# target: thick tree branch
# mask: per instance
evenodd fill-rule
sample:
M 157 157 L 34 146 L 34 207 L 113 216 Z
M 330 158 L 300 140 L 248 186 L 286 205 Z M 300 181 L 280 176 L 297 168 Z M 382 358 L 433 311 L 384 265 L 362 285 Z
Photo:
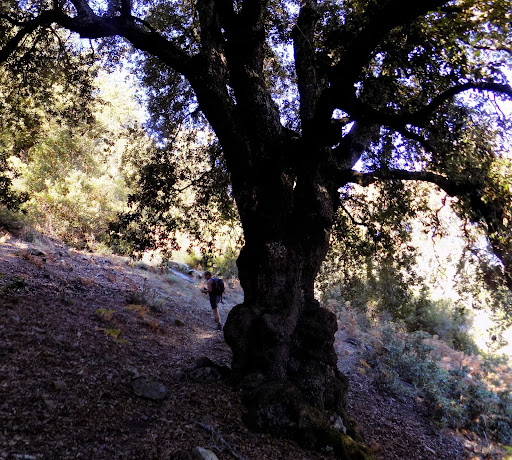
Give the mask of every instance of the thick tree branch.
M 368 19 L 362 27 L 355 33 L 344 34 L 344 45 L 339 62 L 331 68 L 328 74 L 330 87 L 323 90 L 317 107 L 317 113 L 315 117 L 320 123 L 336 108 L 341 108 L 352 101 L 347 100 L 347 96 L 353 94 L 354 90 L 353 85 L 358 79 L 365 66 L 369 63 L 380 42 L 394 29 L 420 16 L 439 9 L 447 4 L 449 0 L 391 0 L 386 2 L 379 1 L 372 3 L 368 3 L 369 7 L 365 15 Z
M 22 28 L 7 43 L 0 51 L 0 62 L 4 62 L 17 48 L 23 39 L 35 31 L 38 27 L 56 24 L 78 34 L 83 38 L 95 39 L 116 36 L 124 37 L 136 48 L 150 53 L 158 57 L 168 65 L 187 77 L 191 71 L 191 59 L 187 54 L 161 35 L 155 32 L 153 28 L 149 31 L 137 27 L 136 22 L 145 22 L 132 17 L 101 17 L 96 15 L 85 0 L 73 0 L 72 2 L 77 12 L 75 17 L 68 16 L 60 10 L 48 10 L 43 12 L 38 16 L 28 21 L 18 24 Z
M 381 123 L 366 124 L 355 122 L 349 133 L 344 136 L 336 147 L 332 149 L 332 157 L 333 161 L 329 162 L 328 168 L 332 168 L 343 171 L 342 175 L 344 184 L 351 181 L 345 179 L 345 171 L 352 169 L 363 154 L 370 146 L 374 142 L 378 141 L 381 128 Z M 421 145 L 426 152 L 434 152 L 435 150 L 424 137 L 405 128 L 400 126 L 395 128 L 404 138 L 413 140 Z M 339 183 L 335 181 L 334 185 L 337 190 Z M 332 173 L 332 169 L 328 169 L 327 176 Z
M 89 21 L 94 21 L 95 15 L 92 9 L 89 5 L 87 0 L 71 0 L 71 2 L 74 6 L 77 12 L 77 16 L 84 22 Z
M 300 98 L 300 114 L 303 131 L 307 130 L 315 115 L 317 102 L 320 88 L 317 79 L 317 72 L 315 61 L 314 33 L 316 24 L 319 18 L 319 14 L 317 8 L 316 0 L 304 0 L 302 3 L 296 26 L 294 28 L 293 35 L 295 62 Z
M 473 190 L 475 186 L 469 182 L 459 182 L 437 173 L 426 171 L 413 171 L 397 169 L 383 169 L 364 173 L 352 170 L 343 172 L 344 183 L 356 183 L 362 186 L 368 186 L 380 180 L 392 180 L 415 181 L 420 181 L 432 183 L 438 186 L 450 196 L 458 196 L 466 194 Z
M 241 14 L 240 13 L 241 22 L 244 28 L 247 28 L 248 35 L 255 32 L 263 31 L 264 23 L 265 16 L 268 4 L 268 0 L 243 0 Z
M 508 96 L 508 97 L 512 98 L 512 87 L 509 85 L 501 84 L 493 82 L 468 82 L 468 83 L 457 85 L 450 88 L 437 96 L 425 107 L 413 113 L 400 115 L 397 117 L 397 121 L 405 124 L 411 124 L 417 126 L 421 126 L 431 119 L 432 114 L 436 112 L 439 107 L 449 100 L 462 93 L 470 90 L 487 91 Z
M 89 38 L 91 39 L 118 36 L 126 38 L 134 47 L 140 50 L 145 51 L 159 58 L 172 68 L 188 77 L 191 71 L 191 59 L 187 54 L 161 35 L 154 32 L 154 29 L 150 31 L 143 30 L 135 24 L 135 20 L 126 21 L 125 18 L 118 17 L 106 18 L 96 16 L 90 20 L 82 21 L 82 18 L 73 18 L 65 17 L 55 23 L 75 32 L 76 32 L 83 38 Z
M 145 20 L 137 17 L 132 16 L 131 19 L 135 22 L 137 22 L 141 24 L 146 27 L 149 31 L 155 34 L 158 34 L 158 30 Z
M 132 9 L 132 1 L 130 0 L 121 0 L 121 15 L 122 17 L 127 18 L 131 17 Z
M 355 120 L 365 125 L 376 124 L 389 127 L 399 133 L 405 138 L 413 140 L 418 143 L 428 152 L 435 151 L 426 138 L 413 131 L 409 126 L 420 127 L 425 127 L 432 117 L 443 104 L 461 93 L 472 90 L 489 92 L 506 96 L 512 99 L 512 86 L 493 82 L 469 82 L 452 87 L 433 98 L 431 102 L 415 112 L 410 112 L 398 113 L 394 111 L 384 112 L 376 109 L 367 104 L 360 101 L 353 95 L 347 96 L 337 107 L 349 114 Z
M 373 7 L 369 5 L 366 15 L 369 19 L 363 28 L 353 36 L 345 50 L 340 61 L 333 69 L 331 76 L 331 81 L 334 85 L 340 79 L 345 82 L 354 83 L 363 68 L 370 60 L 379 43 L 394 29 L 418 17 L 437 10 L 448 3 L 448 0 L 391 0 L 386 2 L 376 1 Z
M 222 7 L 222 21 L 231 21 L 227 30 L 227 39 L 225 45 L 227 66 L 229 73 L 229 83 L 234 92 L 238 109 L 243 113 L 250 114 L 243 122 L 239 120 L 238 126 L 242 126 L 248 139 L 255 144 L 260 144 L 263 132 L 271 145 L 278 143 L 283 133 L 283 128 L 280 118 L 279 109 L 273 100 L 265 73 L 266 42 L 265 38 L 265 20 L 268 13 L 266 0 L 244 0 L 241 12 L 236 15 L 230 13 L 227 7 Z M 265 157 L 271 149 L 265 148 L 258 152 L 254 149 L 254 154 L 261 158 Z M 217 0 L 218 4 L 224 0 Z
M 502 262 L 504 266 L 505 281 L 508 287 L 512 290 L 512 246 L 510 242 L 510 231 L 505 222 L 506 216 L 505 210 L 507 205 L 499 199 L 484 199 L 482 189 L 469 180 L 465 181 L 457 181 L 436 173 L 424 171 L 390 170 L 381 170 L 365 173 L 354 171 L 345 171 L 343 177 L 343 183 L 357 183 L 363 186 L 367 186 L 379 180 L 403 180 L 422 181 L 432 183 L 441 188 L 447 195 L 460 198 L 466 202 L 474 213 L 472 220 L 485 222 L 487 233 L 494 252 Z
M 205 72 L 210 78 L 217 90 L 223 93 L 226 100 L 231 100 L 226 88 L 229 83 L 225 46 L 225 41 L 221 30 L 220 19 L 215 0 L 197 0 L 197 6 L 201 31 L 200 37 L 201 43 L 201 51 L 199 57 L 205 68 Z
M 58 11 L 51 10 L 44 12 L 38 17 L 25 21 L 17 21 L 11 18 L 7 19 L 6 15 L 2 16 L 14 25 L 22 27 L 4 46 L 0 51 L 0 63 L 4 62 L 14 53 L 25 37 L 29 35 L 41 26 L 47 25 L 51 24 L 59 13 Z
M 222 19 L 227 28 L 231 51 L 239 53 L 238 59 L 243 62 L 245 66 L 250 66 L 252 72 L 259 72 L 263 67 L 263 49 L 265 42 L 265 20 L 268 13 L 268 0 L 243 0 L 241 10 L 238 14 L 234 15 L 232 3 L 229 7 L 226 0 L 214 0 L 217 6 L 217 11 L 222 15 Z
M 403 125 L 407 124 L 421 127 L 431 120 L 432 115 L 446 102 L 458 95 L 467 91 L 474 90 L 483 92 L 485 91 L 503 95 L 512 98 L 512 86 L 493 82 L 470 82 L 453 86 L 437 96 L 427 105 L 415 112 L 392 115 L 383 113 L 379 115 L 382 119 L 386 118 L 390 120 L 393 125 Z M 376 110 L 372 113 L 376 114 Z
M 37 17 L 23 23 L 20 30 L 7 43 L 0 51 L 0 62 L 4 61 L 15 52 L 24 38 L 40 27 L 54 24 L 79 34 L 81 38 L 93 39 L 117 36 L 127 39 L 135 48 L 147 52 L 156 57 L 189 80 L 202 104 L 203 111 L 207 111 L 209 120 L 215 127 L 218 136 L 228 145 L 234 120 L 233 109 L 224 81 L 216 82 L 205 60 L 199 56 L 191 57 L 172 42 L 160 34 L 145 21 L 131 16 L 96 16 L 85 0 L 73 0 L 72 2 L 77 12 L 76 16 L 71 17 L 58 10 L 46 10 Z M 130 6 L 126 2 L 124 7 Z
M 404 139 L 409 139 L 414 141 L 418 143 L 425 151 L 425 152 L 434 153 L 435 149 L 424 136 L 421 135 L 404 126 L 392 126 L 394 125 L 388 126 L 394 129 L 401 134 Z
M 357 162 L 361 156 L 370 146 L 378 136 L 380 129 L 380 125 L 373 124 L 371 125 L 367 125 L 355 122 L 349 133 L 345 135 L 337 147 L 333 149 L 333 158 L 335 159 L 337 168 L 343 170 L 351 170 Z
M 219 15 L 220 20 L 221 24 L 225 31 L 228 36 L 233 32 L 234 24 L 236 23 L 237 15 L 234 9 L 234 2 L 227 0 L 214 0 L 216 9 Z
M 201 45 L 206 53 L 210 53 L 215 50 L 218 53 L 223 41 L 219 19 L 215 0 L 197 0 L 197 6 L 201 31 L 200 37 L 201 39 Z

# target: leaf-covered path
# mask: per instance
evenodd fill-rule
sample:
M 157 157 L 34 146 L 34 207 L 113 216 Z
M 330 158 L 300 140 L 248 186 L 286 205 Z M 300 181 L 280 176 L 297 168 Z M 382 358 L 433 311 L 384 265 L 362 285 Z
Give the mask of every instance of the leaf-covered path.
M 189 458 L 193 447 L 200 446 L 211 449 L 221 458 L 324 458 L 286 442 L 250 433 L 240 420 L 242 411 L 237 394 L 214 374 L 199 374 L 194 381 L 188 374 L 198 357 L 207 356 L 220 365 L 229 363 L 229 350 L 215 326 L 207 298 L 198 291 L 199 284 L 181 283 L 171 276 L 169 284 L 164 276 L 128 267 L 122 259 L 91 256 L 71 251 L 49 242 L 42 251 L 17 240 L 9 239 L 0 245 L 0 444 L 0 459 L 152 459 Z M 142 398 L 134 393 L 133 381 L 142 376 L 167 388 L 167 397 L 161 401 Z M 236 290 L 228 290 L 225 311 L 242 297 Z M 152 308 L 132 302 L 144 299 Z

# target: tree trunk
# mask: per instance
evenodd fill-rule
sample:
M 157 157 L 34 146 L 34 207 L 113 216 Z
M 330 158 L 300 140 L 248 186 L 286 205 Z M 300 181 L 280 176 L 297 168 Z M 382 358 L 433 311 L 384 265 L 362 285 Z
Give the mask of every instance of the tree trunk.
M 337 356 L 334 349 L 334 335 L 337 329 L 336 316 L 322 307 L 314 297 L 314 281 L 328 248 L 330 230 L 337 202 L 318 182 L 318 178 L 293 181 L 281 172 L 274 175 L 268 171 L 259 185 L 244 183 L 242 194 L 235 192 L 244 230 L 246 243 L 237 262 L 241 284 L 245 293 L 244 303 L 234 307 L 229 315 L 224 329 L 226 340 L 233 352 L 232 370 L 235 380 L 242 383 L 243 398 L 247 408 L 246 423 L 253 428 L 294 438 L 313 447 L 332 445 L 340 454 L 340 458 L 354 458 L 346 453 L 347 448 L 342 434 L 331 426 L 330 420 L 338 421 L 345 416 L 348 383 L 337 367 Z M 364 452 L 364 448 L 355 445 L 356 452 Z
M 229 315 L 225 330 L 226 340 L 233 350 L 233 371 L 248 384 L 253 380 L 257 382 L 292 382 L 300 391 L 303 402 L 319 409 L 326 409 L 342 414 L 345 405 L 347 385 L 346 380 L 337 369 L 337 359 L 333 345 L 337 324 L 334 314 L 322 308 L 313 297 L 314 269 L 321 261 L 312 259 L 300 248 L 287 246 L 280 241 L 267 241 L 262 244 L 252 246 L 249 241 L 244 247 L 238 261 L 240 278 L 245 294 L 245 302 L 235 307 Z

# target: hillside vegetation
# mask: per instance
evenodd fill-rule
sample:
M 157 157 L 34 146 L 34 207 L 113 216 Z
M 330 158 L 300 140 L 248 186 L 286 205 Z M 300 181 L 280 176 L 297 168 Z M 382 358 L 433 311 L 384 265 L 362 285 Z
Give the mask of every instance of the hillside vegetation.
M 208 301 L 199 291 L 200 280 L 168 270 L 118 257 L 78 252 L 40 234 L 35 244 L 23 241 L 3 232 L 0 248 L 1 361 L 0 456 L 6 459 L 135 458 L 188 459 L 197 445 L 212 450 L 222 459 L 311 459 L 332 458 L 327 445 L 324 454 L 310 452 L 291 442 L 248 431 L 241 418 L 240 394 L 224 381 L 231 355 L 221 333 L 216 333 Z M 388 322 L 371 322 L 353 310 L 341 309 L 336 344 L 340 368 L 351 380 L 350 410 L 377 459 L 506 458 L 506 450 L 498 444 L 510 442 L 510 370 L 506 365 L 458 352 L 426 334 L 407 334 Z M 243 298 L 235 280 L 229 283 L 222 311 L 223 318 L 232 306 Z M 155 384 L 156 394 L 142 395 L 140 382 Z M 332 301 L 329 307 L 338 310 L 338 305 Z
M 230 281 L 222 313 L 224 321 L 230 309 L 244 300 L 236 262 L 244 239 L 228 166 L 218 139 L 195 111 L 187 113 L 178 93 L 169 107 L 165 75 L 148 60 L 136 79 L 123 72 L 108 73 L 82 61 L 73 91 L 67 73 L 45 71 L 27 93 L 17 92 L 11 81 L 17 70 L 0 70 L 0 88 L 7 97 L 0 104 L 0 281 L 1 349 L 0 416 L 2 424 L 0 458 L 189 458 L 197 445 L 209 448 L 223 458 L 328 458 L 334 455 L 329 444 L 312 453 L 295 444 L 246 430 L 240 390 L 228 385 L 232 355 L 221 334 L 215 333 L 207 299 L 199 293 L 199 279 L 190 277 L 184 263 L 200 272 L 209 267 Z M 485 183 L 487 205 L 494 206 L 486 221 L 471 211 L 473 196 L 455 198 L 431 184 L 389 178 L 385 175 L 407 160 L 419 164 L 404 143 L 383 128 L 381 143 L 369 144 L 362 158 L 367 184 L 357 180 L 331 192 L 339 208 L 319 234 L 332 233 L 326 260 L 309 271 L 310 259 L 302 264 L 309 278 L 309 301 L 315 296 L 339 319 L 335 343 L 339 369 L 351 379 L 349 402 L 350 416 L 340 425 L 334 416 L 328 422 L 354 435 L 357 425 L 376 459 L 506 458 L 512 444 L 512 375 L 505 347 L 512 322 L 508 261 L 495 255 L 508 245 L 510 153 L 504 147 L 481 163 L 481 150 L 460 157 L 467 174 Z M 256 277 L 290 273 L 279 257 L 287 251 L 279 240 L 263 246 L 273 260 L 265 269 L 257 265 L 259 250 L 238 261 Z M 489 142 L 478 129 L 461 133 L 464 144 Z M 446 177 L 463 166 L 450 162 L 437 164 Z M 263 195 L 270 204 L 286 195 L 270 190 Z M 301 249 L 313 233 L 299 225 Z M 298 199 L 293 212 L 307 213 L 307 201 Z M 266 347 L 257 340 L 248 350 L 256 356 Z M 331 345 L 328 341 L 304 348 L 314 352 Z M 286 174 L 276 174 L 287 188 L 297 179 L 284 180 Z M 302 297 L 307 289 L 298 284 L 296 294 Z M 270 312 L 284 295 L 267 304 Z M 504 136 L 505 120 L 495 135 Z M 263 332 L 246 337 L 271 337 Z M 270 278 L 258 286 L 272 286 Z M 394 160 L 388 149 L 399 152 Z M 143 395 L 148 385 L 153 395 Z

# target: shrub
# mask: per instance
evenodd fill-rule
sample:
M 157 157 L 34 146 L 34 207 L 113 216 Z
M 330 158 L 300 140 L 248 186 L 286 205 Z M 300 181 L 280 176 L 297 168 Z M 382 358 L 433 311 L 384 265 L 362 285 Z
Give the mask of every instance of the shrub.
M 32 220 L 37 223 L 38 228 L 45 233 L 56 237 L 68 244 L 81 248 L 96 249 L 96 241 L 105 239 L 108 223 L 114 219 L 122 202 L 121 197 L 124 185 L 112 179 L 106 175 L 90 178 L 83 171 L 73 170 L 63 177 L 50 181 L 46 180 L 39 190 L 34 191 L 31 199 L 26 203 L 24 208 Z
M 469 334 L 471 319 L 469 311 L 462 305 L 449 300 L 434 300 L 429 297 L 428 289 L 422 289 L 419 294 L 415 295 L 399 287 L 400 296 L 396 295 L 394 300 L 390 300 L 388 295 L 384 292 L 375 292 L 375 286 L 370 286 L 354 278 L 349 285 L 335 288 L 331 287 L 322 293 L 323 302 L 333 301 L 338 304 L 351 306 L 365 317 L 390 321 L 400 322 L 408 332 L 424 331 L 439 338 L 455 349 L 471 354 L 475 353 L 479 350 Z M 393 290 L 388 286 L 388 294 Z
M 229 279 L 238 278 L 238 269 L 236 263 L 237 258 L 238 254 L 233 251 L 226 251 L 225 253 L 213 259 L 213 265 L 215 268 L 215 272 L 217 272 L 223 277 Z
M 158 292 L 154 289 L 152 289 L 144 285 L 142 290 L 138 290 L 134 291 L 128 293 L 125 298 L 127 303 L 131 305 L 140 305 L 148 308 L 153 312 L 163 312 L 166 307 L 166 300 L 162 297 L 158 296 Z
M 201 257 L 194 252 L 188 252 L 186 260 L 187 265 L 196 269 L 202 269 L 205 267 L 212 267 L 213 274 L 217 274 L 226 279 L 231 279 L 238 278 L 238 269 L 236 263 L 238 255 L 238 251 L 230 249 L 227 250 L 216 256 L 209 255 Z
M 170 274 L 165 276 L 165 281 L 170 284 L 178 284 L 181 280 L 179 277 L 173 274 Z
M 10 210 L 5 207 L 0 205 L 0 230 L 4 229 L 11 233 L 16 234 L 20 232 L 26 224 L 26 217 L 22 213 L 15 211 Z
M 391 393 L 398 396 L 406 396 L 414 393 L 423 399 L 424 406 L 430 415 L 442 424 L 452 427 L 469 429 L 481 435 L 491 435 L 501 443 L 508 444 L 512 443 L 512 400 L 510 382 L 506 382 L 503 374 L 511 372 L 501 358 L 481 357 L 473 368 L 455 363 L 441 365 L 440 354 L 436 349 L 436 342 L 429 333 L 421 332 L 407 333 L 392 323 L 386 323 L 371 335 L 371 346 L 367 347 L 365 359 L 375 368 L 375 384 L 382 391 Z
M 420 331 L 425 331 L 432 335 L 436 335 L 441 340 L 445 342 L 456 350 L 460 350 L 470 354 L 477 353 L 477 348 L 468 331 L 471 324 L 470 314 L 466 308 L 449 300 L 433 300 L 427 297 L 426 292 L 422 291 L 420 295 L 411 301 L 410 314 L 403 320 L 406 327 L 409 332 Z

